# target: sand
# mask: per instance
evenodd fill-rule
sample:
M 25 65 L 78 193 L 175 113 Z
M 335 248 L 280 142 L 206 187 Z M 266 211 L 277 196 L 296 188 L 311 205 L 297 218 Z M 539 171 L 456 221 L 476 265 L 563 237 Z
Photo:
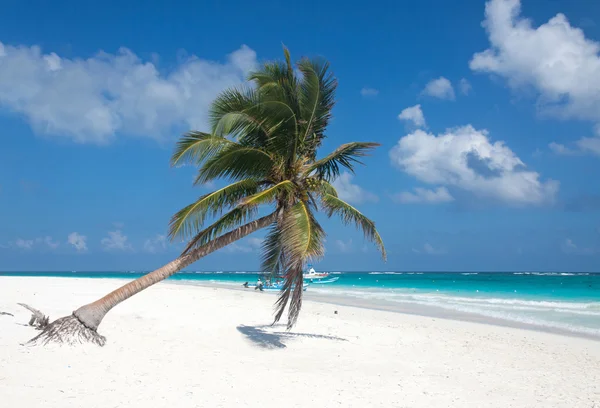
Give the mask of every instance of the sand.
M 306 301 L 298 325 L 289 333 L 282 326 L 270 327 L 274 296 L 264 293 L 161 283 L 130 299 L 110 312 L 99 330 L 109 340 L 104 348 L 90 345 L 78 347 L 33 347 L 20 345 L 38 333 L 26 324 L 30 313 L 15 304 L 22 301 L 40 309 L 54 318 L 69 314 L 74 308 L 97 298 L 124 282 L 109 279 L 38 278 L 0 277 L 0 310 L 15 316 L 0 315 L 0 406 L 8 408 L 47 407 L 297 407 L 580 407 L 585 408 L 600 407 L 600 341 L 526 330 Z

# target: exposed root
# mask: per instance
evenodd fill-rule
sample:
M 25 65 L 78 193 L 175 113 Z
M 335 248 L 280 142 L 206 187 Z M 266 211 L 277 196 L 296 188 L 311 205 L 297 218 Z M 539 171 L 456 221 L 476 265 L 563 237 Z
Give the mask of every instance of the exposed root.
M 49 323 L 49 317 L 45 315 L 40 311 L 26 304 L 22 303 L 17 304 L 21 306 L 32 312 L 31 318 L 28 324 L 33 327 L 40 330 L 45 328 Z
M 55 343 L 73 345 L 85 343 L 92 343 L 100 346 L 104 346 L 106 342 L 106 338 L 98 333 L 94 330 L 88 328 L 83 324 L 73 315 L 60 318 L 47 325 L 39 335 L 30 340 L 27 344 L 38 345 L 46 345 L 50 343 Z
M 5 315 L 14 317 L 14 315 L 10 313 L 6 312 L 0 311 L 0 315 Z

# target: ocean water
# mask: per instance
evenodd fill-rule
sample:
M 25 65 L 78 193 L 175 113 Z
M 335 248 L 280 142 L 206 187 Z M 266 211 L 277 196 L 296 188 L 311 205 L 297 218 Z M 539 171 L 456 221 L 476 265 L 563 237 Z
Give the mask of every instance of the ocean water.
M 339 296 L 377 302 L 383 301 L 389 304 L 420 305 L 473 314 L 507 321 L 527 324 L 545 328 L 556 329 L 600 337 L 600 273 L 530 272 L 502 273 L 448 272 L 332 272 L 339 280 L 333 283 L 309 286 L 308 291 L 324 295 Z M 238 286 L 247 281 L 254 282 L 259 274 L 255 272 L 181 272 L 169 279 L 174 280 L 202 282 Z M 134 279 L 146 272 L 75 272 L 0 272 L 0 276 L 39 276 Z

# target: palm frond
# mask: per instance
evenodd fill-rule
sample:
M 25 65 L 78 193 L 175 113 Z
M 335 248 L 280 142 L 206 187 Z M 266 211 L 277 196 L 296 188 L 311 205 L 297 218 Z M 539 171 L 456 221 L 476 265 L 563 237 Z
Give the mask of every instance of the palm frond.
M 314 159 L 316 150 L 320 145 L 322 140 L 325 136 L 324 133 L 332 116 L 332 112 L 335 102 L 335 93 L 337 86 L 337 81 L 329 70 L 329 63 L 321 59 L 313 59 L 303 58 L 298 64 L 298 68 L 303 74 L 303 80 L 300 85 L 299 97 L 302 115 L 302 118 L 306 120 L 307 125 L 304 132 L 302 151 L 305 155 Z
M 207 216 L 215 216 L 229 207 L 237 205 L 244 197 L 250 196 L 255 194 L 259 187 L 257 181 L 250 179 L 246 179 L 234 183 L 202 196 L 198 200 L 179 211 L 172 217 L 169 226 L 169 235 L 172 240 L 178 237 L 185 238 L 196 234 L 203 224 Z
M 361 229 L 366 239 L 374 243 L 380 251 L 384 260 L 387 259 L 386 251 L 381 237 L 375 227 L 375 223 L 364 215 L 354 207 L 337 197 L 326 194 L 321 200 L 323 206 L 327 212 L 328 217 L 331 217 L 334 213 L 340 216 L 344 224 L 354 223 L 358 229 Z
M 285 281 L 276 306 L 275 322 L 279 321 L 283 314 L 289 302 L 288 317 L 288 329 L 296 323 L 302 302 L 303 266 L 309 260 L 322 257 L 324 253 L 323 240 L 325 235 L 323 230 L 316 220 L 306 203 L 301 201 L 284 212 L 283 218 L 280 227 L 280 238 L 282 250 L 286 260 L 285 269 Z
M 194 248 L 204 245 L 226 232 L 242 225 L 246 223 L 256 215 L 258 211 L 256 206 L 238 206 L 224 215 L 212 224 L 195 235 L 190 241 L 182 253 L 184 255 Z
M 202 132 L 192 131 L 185 134 L 177 143 L 175 151 L 172 156 L 170 165 L 175 166 L 183 164 L 199 164 L 206 159 L 212 156 L 227 146 L 234 143 L 224 137 Z
M 342 145 L 333 152 L 325 157 L 307 166 L 305 174 L 309 175 L 314 174 L 317 178 L 324 179 L 328 181 L 332 181 L 340 175 L 340 167 L 343 167 L 354 173 L 354 164 L 363 164 L 357 158 L 366 156 L 368 152 L 378 146 L 378 143 L 366 142 L 353 142 Z
M 263 114 L 260 103 L 260 95 L 256 90 L 247 88 L 233 88 L 222 92 L 213 102 L 210 109 L 209 115 L 212 131 L 215 134 L 223 136 L 230 135 L 237 138 L 241 143 L 243 139 L 251 138 L 255 140 L 250 141 L 246 140 L 244 144 L 252 146 L 260 146 L 264 143 L 269 132 L 269 122 L 276 121 L 271 114 Z
M 316 193 L 320 196 L 329 195 L 336 197 L 338 197 L 338 193 L 334 186 L 330 184 L 330 183 L 323 179 L 319 179 L 315 177 L 311 177 L 307 179 L 307 184 L 309 188 L 309 191 Z
M 281 241 L 281 231 L 276 221 L 271 226 L 263 241 L 262 248 L 261 271 L 271 274 L 271 276 L 276 276 L 283 272 L 283 268 L 285 264 L 283 253 L 283 249 Z
M 283 193 L 290 193 L 294 190 L 295 186 L 293 182 L 289 180 L 285 180 L 273 186 L 262 191 L 256 193 L 243 199 L 241 202 L 244 205 L 258 205 L 274 201 L 276 199 Z
M 232 144 L 205 161 L 199 171 L 196 179 L 196 183 L 204 183 L 219 178 L 230 178 L 236 180 L 248 178 L 261 179 L 266 179 L 275 163 L 272 157 L 267 151 L 256 148 Z

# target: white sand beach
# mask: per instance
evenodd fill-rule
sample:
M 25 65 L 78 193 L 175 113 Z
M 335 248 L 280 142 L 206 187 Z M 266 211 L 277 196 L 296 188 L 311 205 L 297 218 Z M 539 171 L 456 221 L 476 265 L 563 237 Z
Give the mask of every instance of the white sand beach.
M 31 347 L 21 345 L 38 333 L 27 325 L 30 313 L 16 304 L 23 302 L 40 309 L 54 318 L 70 314 L 73 309 L 105 294 L 124 282 L 111 279 L 32 278 L 0 277 L 0 310 L 14 315 L 0 315 L 0 406 L 8 408 L 49 407 L 306 407 L 540 407 L 591 408 L 600 406 L 600 341 L 511 328 L 305 301 L 298 325 L 289 333 L 283 326 L 270 327 L 274 296 L 264 293 L 161 283 L 133 297 L 109 313 L 99 330 L 109 340 L 104 348 L 88 345 L 73 348 L 64 346 Z

